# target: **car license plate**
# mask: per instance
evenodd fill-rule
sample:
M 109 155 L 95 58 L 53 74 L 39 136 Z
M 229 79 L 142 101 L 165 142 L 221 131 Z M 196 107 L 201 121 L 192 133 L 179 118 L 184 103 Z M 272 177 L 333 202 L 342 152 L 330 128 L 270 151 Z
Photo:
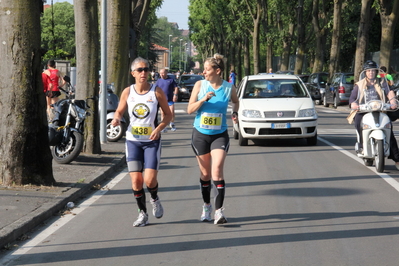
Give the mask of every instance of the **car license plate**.
M 286 129 L 290 128 L 290 123 L 272 123 L 272 124 L 271 128 L 274 129 Z

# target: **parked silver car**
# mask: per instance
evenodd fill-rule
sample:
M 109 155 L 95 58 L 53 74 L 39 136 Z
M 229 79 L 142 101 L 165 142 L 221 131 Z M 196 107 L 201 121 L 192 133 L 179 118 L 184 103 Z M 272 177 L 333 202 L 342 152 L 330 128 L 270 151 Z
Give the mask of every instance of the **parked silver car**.
M 328 107 L 331 103 L 335 108 L 339 105 L 348 104 L 350 95 L 353 89 L 354 81 L 354 73 L 335 73 L 332 78 L 331 83 L 326 88 L 323 98 L 323 106 Z

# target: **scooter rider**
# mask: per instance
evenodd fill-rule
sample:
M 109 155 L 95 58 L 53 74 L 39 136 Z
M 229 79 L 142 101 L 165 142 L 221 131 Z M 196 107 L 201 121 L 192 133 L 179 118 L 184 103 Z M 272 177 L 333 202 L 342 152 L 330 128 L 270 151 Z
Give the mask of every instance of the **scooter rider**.
M 389 89 L 387 82 L 380 82 L 380 79 L 377 78 L 378 71 L 379 71 L 377 63 L 371 60 L 365 62 L 363 68 L 363 72 L 365 72 L 365 77 L 360 80 L 355 84 L 350 97 L 349 102 L 351 109 L 355 110 L 359 110 L 359 105 L 371 100 L 381 100 L 385 102 L 390 101 L 392 110 L 397 108 L 396 104 L 395 93 Z M 358 148 L 357 152 L 362 154 L 363 150 L 363 146 L 362 127 L 361 122 L 363 117 L 366 113 L 357 113 L 354 118 L 355 126 L 358 136 Z M 398 146 L 391 127 L 391 133 L 390 144 L 391 154 L 389 158 L 394 159 L 396 168 L 399 170 L 399 155 Z

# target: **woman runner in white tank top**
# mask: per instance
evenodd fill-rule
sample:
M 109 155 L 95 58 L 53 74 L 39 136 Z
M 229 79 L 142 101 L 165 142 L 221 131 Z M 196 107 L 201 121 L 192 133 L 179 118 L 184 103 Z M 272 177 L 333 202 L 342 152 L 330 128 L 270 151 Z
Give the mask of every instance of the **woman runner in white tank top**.
M 153 86 L 148 82 L 149 68 L 149 64 L 147 60 L 139 57 L 132 62 L 131 69 L 131 73 L 137 83 L 129 87 L 125 88 L 121 95 L 121 99 L 112 121 L 112 125 L 116 126 L 120 124 L 120 120 L 125 112 L 128 111 L 130 119 L 126 134 L 126 158 L 129 172 L 131 179 L 133 193 L 137 203 L 139 211 L 139 215 L 137 219 L 133 224 L 134 227 L 144 226 L 148 224 L 148 217 L 146 203 L 146 196 L 143 188 L 145 184 L 151 196 L 150 201 L 153 208 L 153 215 L 157 218 L 163 217 L 163 209 L 158 194 L 158 186 L 157 175 L 159 166 L 161 147 L 161 130 L 168 125 L 172 118 L 172 114 L 169 108 L 166 96 L 162 90 L 158 87 Z M 159 106 L 164 114 L 163 120 L 158 123 L 157 119 Z

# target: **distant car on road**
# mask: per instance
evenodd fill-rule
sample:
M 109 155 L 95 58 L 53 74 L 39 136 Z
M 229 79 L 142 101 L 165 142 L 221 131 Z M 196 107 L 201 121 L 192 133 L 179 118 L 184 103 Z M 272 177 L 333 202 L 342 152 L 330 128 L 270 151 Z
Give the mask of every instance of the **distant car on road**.
M 307 83 L 305 83 L 307 88 L 312 96 L 312 98 L 315 102 L 315 103 L 319 105 L 322 104 L 322 100 L 325 92 L 325 89 L 329 75 L 328 73 L 324 72 L 318 72 L 310 75 Z
M 191 95 L 191 93 L 195 83 L 200 80 L 204 79 L 204 76 L 200 75 L 190 74 L 182 74 L 177 81 L 177 83 L 179 90 L 178 97 L 178 101 L 182 101 L 184 99 L 189 99 Z
M 239 100 L 238 123 L 234 124 L 233 133 L 234 139 L 238 139 L 239 146 L 248 146 L 248 140 L 265 139 L 286 139 L 305 138 L 308 145 L 317 145 L 317 121 L 318 117 L 311 96 L 301 80 L 296 75 L 276 74 L 271 75 L 253 75 L 244 77 L 240 83 L 237 92 Z
M 335 108 L 339 105 L 344 104 L 348 104 L 350 95 L 353 89 L 354 83 L 354 73 L 334 73 L 331 84 L 328 85 L 323 96 L 323 106 L 328 107 L 331 103 Z

